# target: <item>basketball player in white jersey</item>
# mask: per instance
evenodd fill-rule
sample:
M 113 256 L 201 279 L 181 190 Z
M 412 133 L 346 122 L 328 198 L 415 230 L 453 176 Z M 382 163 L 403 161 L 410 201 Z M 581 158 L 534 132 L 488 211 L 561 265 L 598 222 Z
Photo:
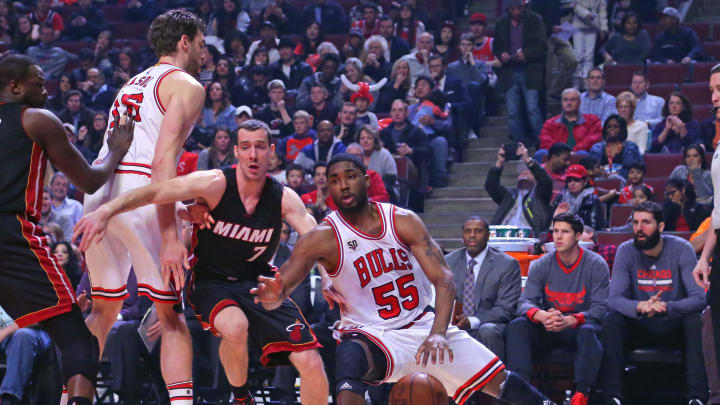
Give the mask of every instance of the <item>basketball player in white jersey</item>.
M 107 336 L 121 309 L 124 298 L 128 295 L 126 284 L 131 264 L 138 281 L 138 294 L 147 296 L 154 301 L 162 331 L 161 354 L 161 370 L 168 388 L 172 405 L 192 405 L 192 348 L 190 335 L 179 305 L 179 292 L 183 288 L 185 268 L 189 268 L 186 249 L 179 240 L 174 205 L 144 207 L 117 217 L 108 225 L 108 235 L 102 243 L 91 246 L 86 255 L 92 283 L 92 312 L 86 321 L 89 328 L 98 339 L 102 351 Z M 99 190 L 85 198 L 85 213 L 90 213 L 102 204 L 126 191 L 175 177 L 178 156 L 203 106 L 205 90 L 192 76 L 198 72 L 203 56 L 203 21 L 190 12 L 178 9 L 165 12 L 154 20 L 149 30 L 149 39 L 159 59 L 158 63 L 132 78 L 119 92 L 110 111 L 109 119 L 126 112 L 135 122 L 135 137 L 130 149 L 118 166 L 113 177 Z M 100 152 L 98 161 L 102 161 L 107 151 L 107 141 Z
M 448 269 L 441 250 L 429 235 L 422 221 L 413 213 L 385 203 L 369 203 L 367 195 L 369 179 L 362 161 L 354 155 L 342 154 L 333 157 L 328 164 L 328 178 L 330 193 L 339 210 L 325 217 L 324 223 L 299 239 L 290 258 L 273 278 L 260 276 L 258 286 L 251 291 L 268 310 L 277 307 L 301 281 L 316 261 L 324 266 L 332 280 L 334 290 L 345 299 L 341 309 L 341 323 L 335 333 L 340 342 L 337 348 L 337 398 L 340 405 L 364 405 L 365 383 L 393 382 L 416 371 L 424 371 L 438 378 L 457 404 L 462 405 L 474 392 L 479 390 L 512 404 L 551 404 L 549 400 L 517 375 L 506 370 L 501 361 L 483 345 L 455 326 L 448 327 L 455 293 L 452 272 Z M 434 314 L 431 305 L 431 286 L 435 286 Z

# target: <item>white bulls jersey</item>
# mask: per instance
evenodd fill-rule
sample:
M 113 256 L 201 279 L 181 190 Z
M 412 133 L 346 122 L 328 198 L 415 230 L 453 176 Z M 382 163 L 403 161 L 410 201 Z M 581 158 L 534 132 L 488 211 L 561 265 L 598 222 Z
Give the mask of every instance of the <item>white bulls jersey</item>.
M 127 113 L 129 117 L 135 120 L 134 138 L 128 151 L 114 172 L 119 173 L 137 174 L 150 176 L 152 163 L 161 125 L 165 112 L 165 108 L 159 98 L 159 87 L 163 79 L 172 72 L 183 70 L 168 63 L 160 63 L 149 68 L 130 79 L 119 91 L 112 106 L 108 119 L 108 129 L 112 124 L 115 116 Z M 99 156 L 103 157 L 108 153 L 107 132 Z
M 421 315 L 431 302 L 432 297 L 431 284 L 408 247 L 399 240 L 394 224 L 395 207 L 391 204 L 371 202 L 382 220 L 382 231 L 377 235 L 367 235 L 355 228 L 336 210 L 324 219 L 335 231 L 338 250 L 338 263 L 336 269 L 326 269 L 333 280 L 333 285 L 347 300 L 346 311 L 341 314 L 343 328 L 355 326 L 372 326 L 383 329 L 397 329 L 408 325 Z

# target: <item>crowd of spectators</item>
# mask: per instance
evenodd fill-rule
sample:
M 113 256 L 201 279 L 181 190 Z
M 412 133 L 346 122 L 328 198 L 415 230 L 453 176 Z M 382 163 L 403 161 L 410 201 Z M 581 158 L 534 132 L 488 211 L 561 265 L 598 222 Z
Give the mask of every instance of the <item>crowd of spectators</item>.
M 547 331 L 574 330 L 561 340 L 576 342 L 584 361 L 573 388 L 584 395 L 594 386 L 600 361 L 609 361 L 617 368 L 617 339 L 599 330 L 607 310 L 612 328 L 622 328 L 634 315 L 663 312 L 689 316 L 703 309 L 699 304 L 675 305 L 670 301 L 697 298 L 689 284 L 681 295 L 659 299 L 642 288 L 629 295 L 645 303 L 637 313 L 626 309 L 631 281 L 607 278 L 614 266 L 629 274 L 636 258 L 632 247 L 599 243 L 598 232 L 633 232 L 633 216 L 614 220 L 613 206 L 635 205 L 636 214 L 651 216 L 659 230 L 702 233 L 707 226 L 713 196 L 706 156 L 718 145 L 720 130 L 714 117 L 694 118 L 694 104 L 707 104 L 710 100 L 693 100 L 678 87 L 655 96 L 648 73 L 652 65 L 684 64 L 691 72 L 696 63 L 711 60 L 696 32 L 681 23 L 679 11 L 663 2 L 652 0 L 503 0 L 493 32 L 488 31 L 488 17 L 481 13 L 462 16 L 467 2 L 358 2 L 350 9 L 333 0 L 222 0 L 129 1 L 104 7 L 94 0 L 0 2 L 0 45 L 5 53 L 25 53 L 36 59 L 52 84 L 47 106 L 64 123 L 68 136 L 89 163 L 97 158 L 116 91 L 155 60 L 145 41 L 114 37 L 114 25 L 124 23 L 102 11 L 110 7 L 123 13 L 125 21 L 149 23 L 159 10 L 171 7 L 191 8 L 207 22 L 205 56 L 198 78 L 206 89 L 205 107 L 186 143 L 177 174 L 230 167 L 236 163 L 232 148 L 238 124 L 253 117 L 269 124 L 275 146 L 269 174 L 297 192 L 318 221 L 335 208 L 328 191 L 325 162 L 342 151 L 360 156 L 369 169 L 371 199 L 392 202 L 422 213 L 426 196 L 448 184 L 450 164 L 461 160 L 466 141 L 481 136 L 485 117 L 499 113 L 498 100 L 504 97 L 509 131 L 522 165 L 515 187 L 500 184 L 508 152 L 503 146 L 486 176 L 485 189 L 498 207 L 492 218 L 468 220 L 463 230 L 466 251 L 471 255 L 466 232 L 485 238 L 489 225 L 512 225 L 529 228 L 544 242 L 567 232 L 580 235 L 611 267 L 591 255 L 588 264 L 587 298 L 567 310 L 548 304 L 547 285 L 555 292 L 576 294 L 577 281 L 557 281 L 554 270 L 537 271 L 528 291 L 502 284 L 520 277 L 514 270 L 497 278 L 498 301 L 505 309 L 501 317 L 485 319 L 481 314 L 499 304 L 483 300 L 463 324 L 520 373 L 529 373 L 525 345 Z M 84 312 L 91 307 L 81 259 L 67 242 L 83 210 L 76 190 L 59 171 L 48 179 L 40 224 L 56 245 L 57 257 L 66 257 Z M 108 342 L 113 375 L 120 376 L 111 388 L 129 403 L 139 396 L 136 367 L 131 360 L 144 356 L 150 365 L 153 357 L 132 336 L 150 303 L 131 295 Z M 684 155 L 681 162 L 659 182 L 644 163 L 651 154 Z M 608 72 L 612 66 L 638 65 L 620 91 L 606 85 Z M 43 336 L 22 332 L 17 340 L 5 339 L 1 345 L 8 354 L 24 340 L 41 352 L 47 350 Z M 667 239 L 668 254 L 684 260 L 686 246 L 679 240 Z M 686 279 L 689 260 L 670 264 L 673 280 Z M 547 255 L 533 267 L 558 266 L 567 272 L 569 265 Z M 23 393 L 0 386 L 3 402 L 21 399 Z M 286 370 L 276 374 L 276 384 L 292 393 Z M 642 26 L 659 20 L 663 27 L 653 38 Z M 200 338 L 199 326 L 193 333 L 208 354 L 214 338 Z M 332 322 L 326 307 L 311 317 L 316 322 Z M 293 230 L 284 228 L 284 248 L 292 249 Z M 706 399 L 698 385 L 691 385 L 691 399 Z M 606 388 L 617 397 L 619 382 L 615 376 Z M 509 357 L 497 337 L 518 349 Z M 668 328 L 694 327 L 695 318 Z M 460 32 L 458 21 L 468 18 L 468 32 Z M 603 357 L 599 342 L 614 348 Z M 454 258 L 452 262 L 465 267 L 469 261 Z M 662 205 L 637 205 L 652 200 Z M 565 223 L 571 230 L 555 229 Z M 687 370 L 697 378 L 699 370 Z

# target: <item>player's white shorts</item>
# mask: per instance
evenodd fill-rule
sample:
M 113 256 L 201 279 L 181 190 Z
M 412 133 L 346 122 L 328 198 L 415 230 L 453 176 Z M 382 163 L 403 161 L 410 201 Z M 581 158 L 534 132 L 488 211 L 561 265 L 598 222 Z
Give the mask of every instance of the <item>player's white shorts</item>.
M 387 364 L 386 376 L 383 382 L 394 382 L 411 373 L 420 371 L 430 374 L 442 382 L 448 394 L 459 405 L 463 404 L 473 392 L 480 390 L 506 367 L 497 356 L 467 333 L 454 326 L 449 326 L 446 337 L 454 355 L 454 360 L 451 364 L 446 353 L 443 364 L 432 364 L 430 357 L 426 367 L 416 364 L 415 356 L 419 347 L 429 335 L 434 319 L 434 313 L 426 312 L 420 319 L 404 329 L 381 329 L 365 326 L 354 328 L 344 328 L 335 333 L 338 339 L 344 332 L 360 332 L 379 346 L 386 356 Z
M 92 299 L 123 300 L 128 296 L 127 281 L 131 265 L 134 270 L 138 284 L 138 294 L 147 296 L 154 301 L 164 303 L 178 303 L 178 297 L 172 288 L 163 284 L 160 263 L 161 236 L 155 205 L 148 205 L 132 211 L 116 215 L 109 221 L 106 234 L 101 242 L 92 244 L 85 253 L 90 274 Z M 91 213 L 101 205 L 125 192 L 150 184 L 151 180 L 149 175 L 116 172 L 96 193 L 86 196 L 84 202 L 84 213 Z M 150 168 L 138 168 L 144 171 Z

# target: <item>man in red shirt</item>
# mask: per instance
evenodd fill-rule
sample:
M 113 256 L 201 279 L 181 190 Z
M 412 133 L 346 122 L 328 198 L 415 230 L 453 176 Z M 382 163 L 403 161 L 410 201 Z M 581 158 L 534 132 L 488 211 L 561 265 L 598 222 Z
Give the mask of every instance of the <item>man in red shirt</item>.
M 499 66 L 499 62 L 492 52 L 492 44 L 493 38 L 485 35 L 487 20 L 485 14 L 481 13 L 473 13 L 469 19 L 470 27 L 470 32 L 475 36 L 475 44 L 473 50 L 473 56 L 478 60 L 482 61 L 491 66 Z
M 313 180 L 316 186 L 315 190 L 302 195 L 301 198 L 306 207 L 310 209 L 318 222 L 322 220 L 329 213 L 337 209 L 337 207 L 329 194 L 327 179 L 327 162 L 318 162 L 314 165 L 313 172 Z

